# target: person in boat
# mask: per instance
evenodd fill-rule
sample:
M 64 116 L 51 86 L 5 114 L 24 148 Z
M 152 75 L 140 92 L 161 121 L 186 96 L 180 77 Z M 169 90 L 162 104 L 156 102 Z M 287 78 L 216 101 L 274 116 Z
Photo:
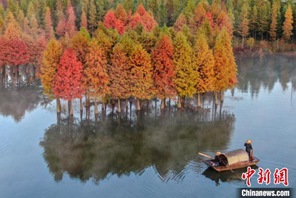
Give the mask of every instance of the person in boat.
M 253 154 L 252 141 L 251 140 L 247 140 L 244 145 L 245 147 L 245 149 L 249 156 L 250 161 L 253 161 L 254 159 Z
M 215 160 L 215 165 L 218 166 L 222 163 L 221 162 L 220 156 L 221 152 L 217 151 L 219 152 L 216 152 L 214 160 Z

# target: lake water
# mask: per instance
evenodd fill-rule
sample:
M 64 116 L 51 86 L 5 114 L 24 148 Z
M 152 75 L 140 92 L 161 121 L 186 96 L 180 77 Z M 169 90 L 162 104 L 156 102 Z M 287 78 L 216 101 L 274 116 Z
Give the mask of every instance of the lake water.
M 176 111 L 173 107 L 162 113 L 153 101 L 143 107 L 141 113 L 128 109 L 119 116 L 108 107 L 106 115 L 101 113 L 96 119 L 92 116 L 87 121 L 84 114 L 80 117 L 78 108 L 74 119 L 70 120 L 64 115 L 57 117 L 54 103 L 43 97 L 41 87 L 33 83 L 17 88 L 2 85 L 0 91 L 0 197 L 8 198 L 57 197 L 65 197 L 146 198 L 238 197 L 237 189 L 246 187 L 246 183 L 238 178 L 246 169 L 223 173 L 217 173 L 209 168 L 202 162 L 204 158 L 197 155 L 197 151 L 213 156 L 216 151 L 224 152 L 241 148 L 247 139 L 253 139 L 254 155 L 261 160 L 256 168 L 256 173 L 251 179 L 251 187 L 286 187 L 282 184 L 273 184 L 273 175 L 275 168 L 288 168 L 289 188 L 296 187 L 296 122 L 296 66 L 294 58 L 278 55 L 276 56 L 266 56 L 262 59 L 253 57 L 237 57 L 239 86 L 226 92 L 224 103 L 213 109 L 212 97 L 205 97 L 203 104 L 204 111 L 197 112 L 190 110 Z M 257 184 L 259 167 L 271 170 L 271 184 Z M 194 108 L 195 103 L 187 100 L 187 106 Z

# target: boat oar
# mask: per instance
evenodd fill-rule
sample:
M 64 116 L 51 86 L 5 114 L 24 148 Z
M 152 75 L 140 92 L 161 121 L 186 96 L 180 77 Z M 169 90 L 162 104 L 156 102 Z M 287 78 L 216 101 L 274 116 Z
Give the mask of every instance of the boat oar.
M 198 152 L 199 155 L 206 157 L 210 159 L 214 159 L 214 158 L 210 156 L 203 153 Z

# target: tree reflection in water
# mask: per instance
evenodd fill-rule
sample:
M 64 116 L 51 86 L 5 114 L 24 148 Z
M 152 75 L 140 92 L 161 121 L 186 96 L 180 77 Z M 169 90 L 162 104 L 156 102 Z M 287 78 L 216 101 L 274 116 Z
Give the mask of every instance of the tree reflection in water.
M 131 119 L 129 116 L 118 117 L 117 115 L 111 113 L 104 118 L 97 121 L 84 120 L 80 122 L 76 120 L 60 119 L 57 124 L 52 124 L 46 131 L 43 139 L 40 143 L 44 150 L 43 156 L 51 173 L 53 174 L 56 181 L 62 180 L 63 174 L 67 173 L 73 178 L 77 178 L 84 182 L 90 180 L 97 182 L 106 178 L 107 176 L 114 175 L 120 176 L 132 173 L 141 175 L 147 167 L 153 167 L 156 171 L 160 178 L 166 181 L 170 179 L 181 179 L 189 164 L 196 160 L 196 151 L 213 151 L 226 149 L 233 127 L 234 119 L 234 115 L 224 112 L 215 116 L 210 113 L 201 113 L 186 111 L 170 111 L 157 115 L 151 111 L 143 110 L 139 113 L 134 112 L 135 117 Z
M 0 114 L 6 117 L 11 115 L 16 122 L 20 122 L 24 117 L 26 112 L 29 112 L 33 110 L 39 106 L 37 105 L 45 105 L 46 101 L 43 95 L 43 91 L 40 82 L 35 79 L 35 75 L 34 68 L 27 66 L 19 66 L 19 72 L 13 71 L 13 67 L 7 67 L 4 73 L 0 73 Z
M 287 84 L 291 81 L 293 90 L 296 90 L 296 70 L 294 57 L 292 57 L 281 55 L 267 55 L 262 59 L 259 57 L 237 56 L 237 60 L 238 68 L 239 73 L 238 78 L 239 83 L 237 89 L 241 90 L 244 92 L 250 92 L 254 98 L 255 97 L 258 96 L 260 89 L 261 88 L 271 91 L 277 81 L 279 81 L 284 92 L 288 88 Z

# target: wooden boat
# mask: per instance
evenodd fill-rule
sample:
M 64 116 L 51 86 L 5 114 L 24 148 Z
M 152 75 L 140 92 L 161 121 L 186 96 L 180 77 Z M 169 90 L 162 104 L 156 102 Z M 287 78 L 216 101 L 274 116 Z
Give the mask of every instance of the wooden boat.
M 203 160 L 204 163 L 215 170 L 219 172 L 237 169 L 244 168 L 250 166 L 256 165 L 260 160 L 258 158 L 254 157 L 254 158 L 251 162 L 249 159 L 248 153 L 242 149 L 236 149 L 238 150 L 231 151 L 224 154 L 225 153 L 220 154 L 219 157 L 219 162 L 218 162 L 214 159 L 207 160 Z

